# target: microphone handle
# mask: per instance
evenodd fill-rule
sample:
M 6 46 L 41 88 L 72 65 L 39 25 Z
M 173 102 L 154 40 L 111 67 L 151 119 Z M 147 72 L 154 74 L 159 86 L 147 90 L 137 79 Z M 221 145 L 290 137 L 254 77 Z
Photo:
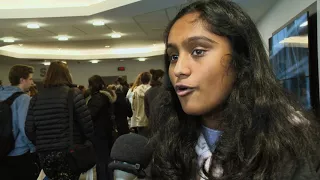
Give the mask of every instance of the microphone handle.
M 125 172 L 125 171 L 118 170 L 114 170 L 113 175 L 114 173 L 114 180 L 138 180 L 137 176 L 134 175 L 130 173 Z

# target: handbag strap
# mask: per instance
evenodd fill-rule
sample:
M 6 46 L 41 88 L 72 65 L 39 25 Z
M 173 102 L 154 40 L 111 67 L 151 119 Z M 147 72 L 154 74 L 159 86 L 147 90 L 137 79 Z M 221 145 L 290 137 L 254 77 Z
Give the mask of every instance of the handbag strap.
M 68 105 L 69 121 L 69 126 L 70 134 L 69 132 L 70 140 L 70 147 L 74 146 L 73 145 L 73 119 L 74 121 L 73 114 L 74 116 L 73 107 L 73 88 L 70 88 L 68 91 Z

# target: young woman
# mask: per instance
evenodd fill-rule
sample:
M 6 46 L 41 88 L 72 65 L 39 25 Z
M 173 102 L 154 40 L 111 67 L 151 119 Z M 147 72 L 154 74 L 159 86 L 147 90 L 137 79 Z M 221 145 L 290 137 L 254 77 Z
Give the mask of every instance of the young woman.
M 157 102 L 158 111 L 153 118 L 163 124 L 153 131 L 153 138 L 156 145 L 151 166 L 151 179 L 172 180 L 206 179 L 213 180 L 316 180 L 320 178 L 319 166 L 320 166 L 318 145 L 319 137 L 319 126 L 297 105 L 285 94 L 282 88 L 275 78 L 269 64 L 268 58 L 258 31 L 254 23 L 246 13 L 236 4 L 228 0 L 212 0 L 195 2 L 181 10 L 175 18 L 169 25 L 165 38 L 166 50 L 165 58 L 168 72 L 171 82 L 168 88 L 172 93 L 161 97 Z
M 116 97 L 111 96 L 109 92 L 105 91 L 106 86 L 102 78 L 97 75 L 90 77 L 88 81 L 91 95 L 88 98 L 88 107 L 90 111 L 94 127 L 94 137 L 93 143 L 95 147 L 97 159 L 97 163 L 96 167 L 97 173 L 97 180 L 108 180 L 112 178 L 111 174 L 108 170 L 108 164 L 110 160 L 110 154 L 112 146 L 113 141 L 112 137 L 112 133 L 113 123 L 111 117 L 113 114 L 113 104 L 115 101 Z
M 118 136 L 120 136 L 126 134 L 130 132 L 129 128 L 128 119 L 132 117 L 132 110 L 131 105 L 129 101 L 126 97 L 126 94 L 119 89 L 116 89 L 115 91 L 117 98 L 114 104 L 114 111 L 116 127 L 118 132 Z
M 132 108 L 132 104 L 134 92 L 133 92 L 140 84 L 141 86 L 141 74 L 143 73 L 140 73 L 136 78 L 132 86 L 131 87 L 128 91 L 126 95 L 126 97 L 129 101 Z M 131 126 L 132 122 L 134 122 L 134 116 L 132 116 L 128 121 L 128 122 L 130 129 L 131 132 L 138 133 L 137 128 Z
M 145 113 L 144 100 L 145 94 L 147 90 L 152 86 L 150 86 L 151 74 L 148 72 L 143 72 L 141 75 L 141 85 L 134 89 L 133 94 L 134 92 L 132 104 L 132 109 L 133 115 L 131 121 L 131 127 L 137 130 L 138 134 L 145 135 L 143 136 L 147 136 L 148 119 Z
M 141 85 L 141 73 L 136 77 L 135 81 L 132 86 L 128 91 L 126 95 L 127 100 L 128 99 L 131 104 L 132 104 L 132 100 L 134 93 L 133 94 L 134 89 L 140 85 Z
M 164 75 L 164 71 L 160 69 L 154 70 L 155 69 L 151 69 L 150 72 L 152 77 L 151 80 L 150 84 L 151 88 L 146 92 L 144 100 L 145 108 L 145 112 L 147 117 L 149 118 L 150 114 L 150 106 L 155 97 L 163 90 L 162 86 L 162 82 L 161 82 Z
M 68 164 L 67 157 L 68 156 L 67 152 L 70 145 L 70 136 L 68 109 L 68 92 L 70 88 L 73 88 L 74 119 L 73 138 L 73 144 L 82 144 L 87 140 L 91 139 L 93 132 L 91 117 L 82 94 L 79 89 L 72 85 L 72 80 L 67 65 L 62 62 L 53 62 L 49 67 L 44 82 L 44 88 L 35 96 L 31 100 L 25 126 L 25 131 L 27 136 L 36 146 L 41 165 L 47 177 L 48 177 L 52 180 L 74 180 L 79 179 L 80 174 L 73 172 Z

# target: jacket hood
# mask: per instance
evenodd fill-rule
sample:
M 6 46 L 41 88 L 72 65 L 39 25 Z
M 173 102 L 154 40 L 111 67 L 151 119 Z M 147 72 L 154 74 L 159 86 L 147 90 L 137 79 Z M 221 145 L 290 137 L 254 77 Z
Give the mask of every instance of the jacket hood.
M 2 100 L 6 99 L 12 95 L 13 93 L 17 92 L 21 92 L 23 91 L 19 88 L 15 86 L 0 86 L 0 99 Z
M 139 85 L 134 91 L 134 93 L 135 93 L 141 97 L 144 97 L 146 92 L 151 86 L 148 84 L 144 85 L 146 84 L 141 84 L 143 85 Z
M 112 91 L 112 93 L 109 93 L 111 92 L 101 90 L 100 93 L 101 93 L 108 97 L 110 102 L 110 103 L 114 103 L 116 101 L 117 97 L 116 93 Z

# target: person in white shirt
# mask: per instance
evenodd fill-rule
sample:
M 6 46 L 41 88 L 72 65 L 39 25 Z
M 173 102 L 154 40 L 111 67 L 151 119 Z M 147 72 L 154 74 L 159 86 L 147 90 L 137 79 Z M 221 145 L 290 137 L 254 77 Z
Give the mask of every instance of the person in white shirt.
M 150 85 L 151 75 L 149 72 L 145 72 L 141 74 L 141 85 L 134 89 L 133 94 L 132 106 L 133 116 L 131 123 L 131 127 L 137 129 L 139 135 L 140 134 L 146 136 L 147 136 L 147 133 L 148 119 L 145 113 L 144 100 L 145 94 L 147 90 L 151 87 Z

